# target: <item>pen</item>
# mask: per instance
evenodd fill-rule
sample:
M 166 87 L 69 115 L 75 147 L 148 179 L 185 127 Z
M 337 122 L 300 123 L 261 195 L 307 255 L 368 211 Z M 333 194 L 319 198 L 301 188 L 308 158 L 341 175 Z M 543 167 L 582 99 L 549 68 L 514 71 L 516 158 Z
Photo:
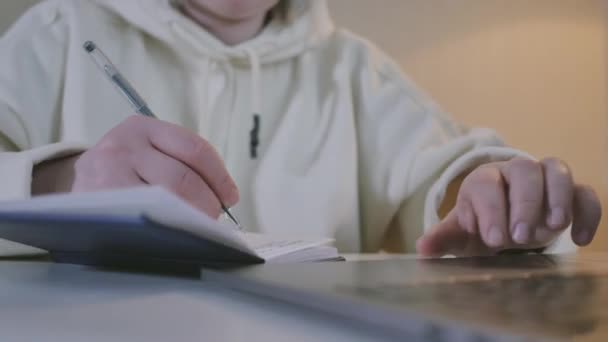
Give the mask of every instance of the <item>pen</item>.
M 128 101 L 136 112 L 149 117 L 156 118 L 154 114 L 143 99 L 106 56 L 93 42 L 87 41 L 83 46 L 85 50 L 91 57 L 95 63 L 116 87 L 119 91 Z M 239 230 L 243 230 L 236 217 L 232 214 L 227 206 L 220 202 L 223 210 L 228 217 L 232 220 Z

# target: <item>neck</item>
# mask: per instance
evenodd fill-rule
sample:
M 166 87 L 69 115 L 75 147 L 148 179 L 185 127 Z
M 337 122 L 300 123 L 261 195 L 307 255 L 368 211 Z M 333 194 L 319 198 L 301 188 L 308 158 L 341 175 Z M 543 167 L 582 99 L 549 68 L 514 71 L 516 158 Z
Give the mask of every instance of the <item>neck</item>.
M 219 16 L 212 13 L 196 2 L 187 0 L 183 2 L 182 9 L 185 15 L 203 27 L 212 34 L 227 45 L 237 45 L 253 38 L 261 31 L 264 26 L 267 13 L 263 13 L 249 17 L 240 19 L 232 19 Z

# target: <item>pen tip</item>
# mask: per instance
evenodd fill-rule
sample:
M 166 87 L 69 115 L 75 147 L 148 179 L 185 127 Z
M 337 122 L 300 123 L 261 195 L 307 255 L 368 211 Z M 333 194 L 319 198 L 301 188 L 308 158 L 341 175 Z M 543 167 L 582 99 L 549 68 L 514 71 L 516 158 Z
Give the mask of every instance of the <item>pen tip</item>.
M 85 50 L 89 53 L 93 52 L 96 48 L 95 44 L 93 42 L 89 41 L 86 41 L 83 46 Z

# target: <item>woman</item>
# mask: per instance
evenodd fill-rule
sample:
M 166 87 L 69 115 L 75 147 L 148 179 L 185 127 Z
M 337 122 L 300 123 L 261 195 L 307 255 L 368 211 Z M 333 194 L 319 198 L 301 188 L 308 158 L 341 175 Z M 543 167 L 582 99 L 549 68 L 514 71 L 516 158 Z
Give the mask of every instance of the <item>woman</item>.
M 503 146 L 493 132 L 486 130 L 465 130 L 448 119 L 405 78 L 391 60 L 366 41 L 332 25 L 324 0 L 229 0 L 143 1 L 133 0 L 49 0 L 28 11 L 0 42 L 0 119 L 2 196 L 9 198 L 64 191 L 87 191 L 145 184 L 162 184 L 207 214 L 218 217 L 222 203 L 232 206 L 247 228 L 254 231 L 332 236 L 342 251 L 377 251 L 389 240 L 403 250 L 429 255 L 458 254 L 492 254 L 507 249 L 535 249 L 549 246 L 560 250 L 591 243 L 600 217 L 599 200 L 589 187 L 576 185 L 566 165 L 554 158 L 536 162 L 522 153 Z M 161 120 L 133 116 L 81 49 L 86 40 L 96 41 L 147 100 Z M 563 233 L 573 219 L 572 237 Z

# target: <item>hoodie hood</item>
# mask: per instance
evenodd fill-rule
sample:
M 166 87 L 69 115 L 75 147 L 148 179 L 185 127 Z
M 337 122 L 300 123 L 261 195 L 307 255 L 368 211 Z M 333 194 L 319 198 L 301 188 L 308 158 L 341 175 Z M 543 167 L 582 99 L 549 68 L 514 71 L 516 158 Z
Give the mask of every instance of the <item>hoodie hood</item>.
M 240 44 L 233 46 L 226 45 L 199 25 L 181 13 L 178 9 L 179 0 L 94 0 L 102 7 L 117 14 L 129 23 L 179 51 L 185 51 L 187 55 L 202 61 L 205 69 L 209 68 L 209 60 L 219 61 L 232 87 L 236 87 L 233 66 L 244 65 L 250 69 L 252 102 L 251 108 L 254 119 L 262 113 L 262 66 L 294 57 L 311 48 L 330 36 L 334 29 L 325 0 L 288 0 L 285 17 L 272 19 L 256 37 Z M 210 80 L 205 76 L 201 90 L 202 94 L 207 94 Z M 209 99 L 204 95 L 199 107 L 208 111 Z M 255 137 L 251 139 L 257 140 L 257 133 L 252 133 Z M 252 150 L 252 155 L 258 153 Z M 203 73 L 208 74 L 208 69 Z
M 283 18 L 272 20 L 255 38 L 234 46 L 228 46 L 194 22 L 182 14 L 177 8 L 176 0 L 94 0 L 101 6 L 116 13 L 131 24 L 172 46 L 186 47 L 192 49 L 195 53 L 200 54 L 212 59 L 228 60 L 253 64 L 252 57 L 260 64 L 272 63 L 293 57 L 314 46 L 327 37 L 333 32 L 334 27 L 329 15 L 326 0 L 288 0 L 287 15 Z

